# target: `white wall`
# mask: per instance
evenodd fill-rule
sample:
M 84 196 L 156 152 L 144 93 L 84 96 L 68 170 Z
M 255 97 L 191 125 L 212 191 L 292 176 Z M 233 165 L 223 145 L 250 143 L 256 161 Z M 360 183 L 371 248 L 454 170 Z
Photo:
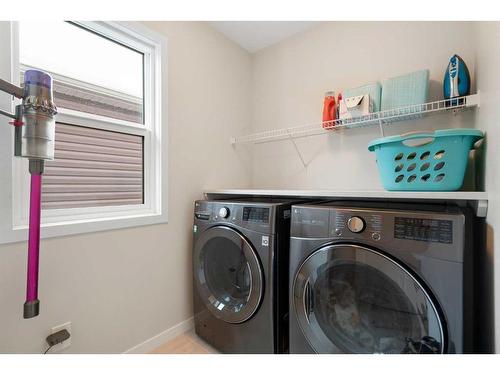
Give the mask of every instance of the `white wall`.
M 41 244 L 40 287 L 41 314 L 30 321 L 22 319 L 22 306 L 24 302 L 26 269 L 26 242 L 0 246 L 0 353 L 38 353 L 47 348 L 44 340 L 52 327 L 68 321 L 72 321 L 72 345 L 68 353 L 117 353 L 122 352 L 191 317 L 191 236 L 193 200 L 200 198 L 204 188 L 234 186 L 248 189 L 250 183 L 248 157 L 244 151 L 235 155 L 228 141 L 230 135 L 248 132 L 249 128 L 250 57 L 247 52 L 234 44 L 204 23 L 192 22 L 153 22 L 146 25 L 168 37 L 168 64 L 163 65 L 164 83 L 164 111 L 168 111 L 169 223 L 165 224 L 43 240 Z M 1 78 L 9 78 L 0 65 Z M 0 118 L 1 126 L 6 126 L 6 118 Z M 7 178 L 6 173 L 0 171 L 1 178 Z
M 252 122 L 255 131 L 321 122 L 324 93 L 330 90 L 339 91 L 422 69 L 430 69 L 430 99 L 442 99 L 442 80 L 450 57 L 455 53 L 462 56 L 473 74 L 475 55 L 474 30 L 472 23 L 440 22 L 325 22 L 314 28 L 256 53 L 253 57 Z M 377 126 L 324 136 L 306 138 L 296 140 L 309 165 L 304 169 L 290 141 L 268 143 L 254 146 L 255 156 L 253 164 L 253 186 L 261 188 L 299 188 L 351 190 L 382 190 L 376 167 L 374 155 L 367 151 L 368 142 L 380 136 Z M 447 114 L 416 122 L 407 122 L 386 128 L 388 135 L 419 129 L 453 126 L 473 127 L 473 112 L 454 117 Z
M 495 315 L 496 351 L 500 352 L 500 256 L 496 253 L 500 252 L 500 239 L 498 233 L 500 233 L 500 176 L 497 162 L 500 156 L 500 90 L 498 72 L 500 64 L 500 22 L 477 22 L 477 57 L 476 70 L 478 85 L 481 91 L 481 107 L 478 112 L 477 127 L 487 132 L 486 173 L 486 190 L 489 198 L 487 222 L 488 226 L 487 257 L 489 264 L 493 264 L 494 275 L 491 275 L 491 268 L 485 278 L 494 282 L 494 299 L 496 307 Z

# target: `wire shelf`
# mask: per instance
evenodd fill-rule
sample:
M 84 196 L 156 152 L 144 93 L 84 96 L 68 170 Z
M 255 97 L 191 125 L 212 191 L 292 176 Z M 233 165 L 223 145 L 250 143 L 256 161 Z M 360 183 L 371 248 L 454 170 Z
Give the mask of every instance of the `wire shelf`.
M 328 134 L 349 129 L 368 126 L 380 126 L 381 133 L 384 135 L 384 125 L 396 122 L 418 119 L 431 114 L 442 112 L 450 110 L 454 111 L 472 107 L 479 106 L 479 92 L 476 94 L 455 98 L 408 106 L 394 109 L 371 113 L 368 115 L 352 119 L 337 120 L 328 122 L 320 122 L 306 125 L 265 131 L 230 139 L 231 144 L 238 144 L 251 143 L 256 144 L 312 136 L 317 135 Z

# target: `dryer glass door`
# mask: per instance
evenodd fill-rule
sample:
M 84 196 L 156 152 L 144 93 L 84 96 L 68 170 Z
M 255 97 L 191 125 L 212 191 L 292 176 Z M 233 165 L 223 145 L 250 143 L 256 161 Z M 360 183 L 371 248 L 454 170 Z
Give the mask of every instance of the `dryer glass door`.
M 294 294 L 293 304 L 301 329 L 314 350 L 319 353 L 442 353 L 445 347 L 443 322 L 439 312 L 425 287 L 402 266 L 392 259 L 379 252 L 361 246 L 340 244 L 328 246 L 317 251 L 305 260 L 296 276 L 293 288 Z
M 210 311 L 220 319 L 230 323 L 240 323 L 249 319 L 256 311 L 261 301 L 263 289 L 263 279 L 261 267 L 257 256 L 251 244 L 238 232 L 228 227 L 219 226 L 211 228 L 202 234 L 195 244 L 193 257 L 195 282 L 201 297 Z

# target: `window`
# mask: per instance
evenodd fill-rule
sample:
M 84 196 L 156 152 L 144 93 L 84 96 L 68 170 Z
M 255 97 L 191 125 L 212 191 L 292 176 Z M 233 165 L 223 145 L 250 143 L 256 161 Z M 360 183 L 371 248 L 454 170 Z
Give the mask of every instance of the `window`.
M 45 43 L 33 43 L 33 37 L 41 26 L 37 21 L 12 23 L 12 78 L 21 82 L 26 69 L 39 69 L 50 73 L 53 77 L 54 100 L 57 106 L 55 160 L 46 162 L 42 193 L 42 225 L 46 227 L 42 232 L 49 236 L 162 222 L 166 222 L 166 191 L 161 162 L 162 149 L 161 120 L 161 58 L 163 39 L 150 31 L 133 23 L 95 22 L 43 22 L 44 33 L 51 35 L 50 50 Z M 28 220 L 29 177 L 26 161 L 14 157 L 12 168 L 12 230 L 25 230 Z M 19 239 L 23 236 L 15 235 L 10 237 Z
M 19 25 L 19 58 L 22 71 L 27 67 L 40 69 L 53 74 L 55 99 L 58 107 L 143 124 L 144 53 L 105 36 L 82 25 L 60 21 L 46 22 L 21 21 Z M 32 43 L 33 37 L 41 27 L 47 35 L 53 36 L 52 44 L 63 46 L 63 48 L 51 48 L 48 54 L 46 43 Z

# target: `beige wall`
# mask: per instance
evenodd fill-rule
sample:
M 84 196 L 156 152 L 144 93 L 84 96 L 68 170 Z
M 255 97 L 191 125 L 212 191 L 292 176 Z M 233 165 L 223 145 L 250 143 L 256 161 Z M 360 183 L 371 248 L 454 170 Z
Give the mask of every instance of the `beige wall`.
M 487 221 L 488 225 L 487 264 L 491 266 L 483 276 L 486 280 L 486 285 L 494 284 L 493 291 L 488 287 L 487 296 L 493 296 L 496 305 L 495 318 L 496 325 L 495 329 L 496 345 L 497 353 L 500 349 L 500 257 L 498 253 L 500 249 L 500 239 L 498 234 L 500 230 L 500 176 L 497 162 L 500 156 L 500 128 L 499 124 L 500 112 L 500 88 L 498 74 L 498 68 L 500 64 L 500 47 L 498 43 L 500 39 L 500 22 L 479 22 L 477 26 L 477 71 L 478 87 L 481 91 L 481 107 L 478 112 L 477 127 L 487 132 L 486 175 L 486 189 L 489 199 Z
M 22 306 L 24 302 L 26 265 L 26 242 L 0 246 L 0 353 L 38 353 L 47 348 L 44 340 L 52 327 L 68 321 L 72 321 L 72 343 L 68 353 L 120 353 L 191 317 L 191 237 L 193 200 L 200 198 L 205 187 L 249 187 L 248 156 L 245 152 L 234 154 L 228 140 L 230 136 L 249 131 L 250 58 L 248 53 L 203 23 L 195 22 L 153 22 L 146 25 L 168 38 L 167 62 L 164 66 L 164 110 L 168 115 L 169 223 L 165 224 L 43 240 L 41 244 L 40 285 L 41 315 L 28 321 L 22 318 Z
M 252 101 L 252 124 L 255 131 L 321 122 L 324 92 L 331 90 L 339 91 L 422 69 L 430 69 L 430 99 L 442 99 L 442 79 L 450 57 L 455 53 L 462 56 L 473 74 L 475 51 L 473 23 L 391 22 L 325 22 L 320 25 L 258 52 L 253 56 Z M 298 146 L 309 165 L 304 168 L 291 143 L 287 141 L 256 145 L 253 163 L 253 186 L 261 188 L 299 188 L 353 190 L 382 190 L 376 168 L 375 157 L 367 151 L 368 142 L 380 136 L 378 127 L 370 127 L 327 136 L 311 137 L 297 140 Z M 447 115 L 433 117 L 429 120 L 403 123 L 386 127 L 387 135 L 396 134 L 412 130 L 453 126 L 473 126 L 473 112 L 454 117 Z

